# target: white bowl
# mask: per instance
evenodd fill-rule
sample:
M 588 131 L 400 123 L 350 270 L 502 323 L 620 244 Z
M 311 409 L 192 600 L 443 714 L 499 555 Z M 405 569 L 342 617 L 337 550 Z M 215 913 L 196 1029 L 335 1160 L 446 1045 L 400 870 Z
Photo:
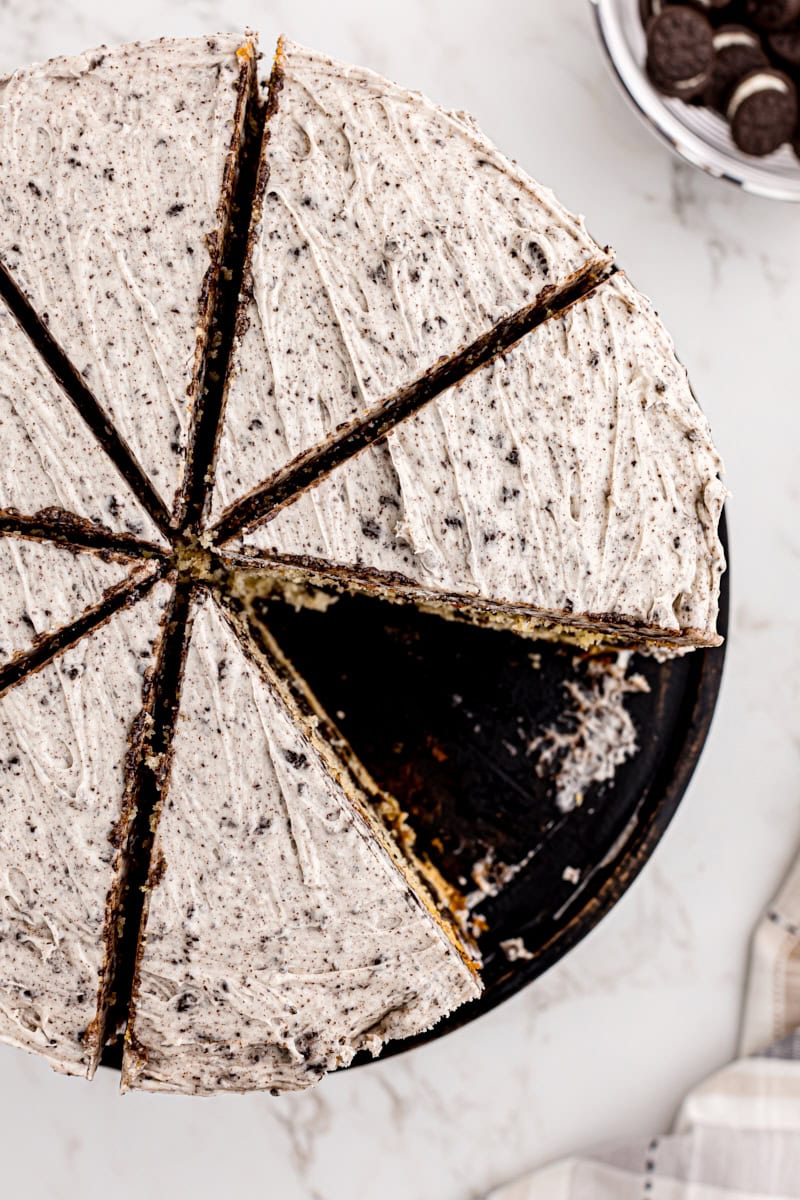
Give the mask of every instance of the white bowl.
M 735 184 L 750 193 L 778 200 L 800 202 L 800 161 L 788 145 L 763 159 L 744 155 L 735 145 L 723 118 L 711 110 L 662 96 L 650 82 L 645 72 L 646 40 L 640 16 L 638 0 L 592 0 L 598 28 L 613 71 L 630 103 L 650 129 L 680 157 L 711 175 Z

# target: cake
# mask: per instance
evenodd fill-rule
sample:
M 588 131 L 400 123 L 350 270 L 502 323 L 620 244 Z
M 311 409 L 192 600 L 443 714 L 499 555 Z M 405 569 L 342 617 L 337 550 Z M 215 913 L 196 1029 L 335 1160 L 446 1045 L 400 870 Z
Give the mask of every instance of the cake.
M 190 1094 L 302 1088 L 393 1039 L 417 1036 L 481 993 L 480 952 L 457 880 L 445 880 L 420 850 L 398 801 L 381 791 L 274 639 L 269 606 L 311 595 L 322 612 L 336 590 L 351 590 L 531 636 L 677 652 L 714 645 L 722 554 L 717 529 L 725 493 L 711 436 L 663 325 L 582 224 L 488 141 L 471 117 L 283 40 L 262 102 L 254 36 L 219 36 L 108 47 L 20 71 L 0 82 L 0 686 L 0 1040 L 40 1053 L 57 1069 L 90 1077 L 108 1046 L 122 1047 L 122 1088 Z
M 282 39 L 274 65 L 249 266 L 248 299 L 239 316 L 237 341 L 232 358 L 212 503 L 212 517 L 290 465 L 323 448 L 327 438 L 375 413 L 399 390 L 423 378 L 441 357 L 452 358 L 520 310 L 536 310 L 607 267 L 611 256 L 591 239 L 580 220 L 496 149 L 467 114 L 449 112 L 371 72 L 346 65 Z
M 126 845 L 135 802 L 135 759 L 149 709 L 150 685 L 169 586 L 160 581 L 137 603 L 122 608 L 68 649 L 0 695 L 0 790 L 3 817 L 0 827 L 0 854 L 4 883 L 0 920 L 0 1040 L 41 1054 L 59 1071 L 92 1077 L 106 1041 L 106 1018 L 114 973 L 119 919 L 118 900 L 128 866 Z
M 321 730 L 301 684 L 270 642 L 258 644 L 233 615 L 224 613 L 209 595 L 199 595 L 194 604 L 169 781 L 161 801 L 123 1065 L 123 1086 L 201 1094 L 258 1088 L 280 1091 L 301 1088 L 350 1061 L 359 1050 L 378 1051 L 386 1039 L 410 1035 L 434 1023 L 443 1010 L 479 995 L 476 972 L 453 928 L 445 925 L 411 858 L 403 858 L 375 813 L 376 809 Z
M 157 525 L 140 503 L 123 475 L 97 442 L 68 395 L 39 357 L 33 344 L 4 301 L 0 298 L 0 436 L 4 463 L 13 466 L 0 472 L 0 531 L 46 531 L 50 537 L 80 545 L 87 538 L 110 535 L 116 546 L 134 545 L 140 548 L 147 544 L 167 549 Z
M 0 669 L 18 660 L 46 637 L 53 636 L 79 619 L 88 611 L 97 610 L 112 597 L 153 569 L 135 559 L 83 549 L 75 549 L 52 542 L 8 535 L 0 537 L 0 577 L 3 581 L 4 601 L 0 614 Z
M 186 461 L 197 423 L 211 316 L 223 257 L 247 99 L 254 83 L 255 49 L 252 39 L 226 35 L 211 38 L 171 39 L 99 50 L 31 67 L 0 80 L 0 261 L 113 423 L 171 514 L 180 515 Z
M 242 537 L 235 544 L 244 561 L 272 563 L 308 581 L 416 603 L 476 621 L 543 636 L 567 636 L 611 645 L 715 645 L 719 584 L 725 561 L 717 530 L 725 491 L 710 431 L 667 334 L 650 305 L 620 273 L 522 339 L 504 355 L 446 392 Z

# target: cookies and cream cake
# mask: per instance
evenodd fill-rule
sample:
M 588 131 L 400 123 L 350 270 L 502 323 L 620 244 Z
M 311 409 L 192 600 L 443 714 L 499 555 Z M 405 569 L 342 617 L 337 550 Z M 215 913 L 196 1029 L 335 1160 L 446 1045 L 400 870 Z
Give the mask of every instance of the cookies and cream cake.
M 254 81 L 253 39 L 221 34 L 212 38 L 169 39 L 97 50 L 20 70 L 0 82 L 0 260 L 103 407 L 171 512 L 179 510 L 184 473 L 201 388 L 212 306 L 218 282 L 247 98 Z
M 256 640 L 209 596 L 200 593 L 193 608 L 170 775 L 159 816 L 123 1068 L 123 1086 L 198 1094 L 252 1089 L 295 1090 L 348 1063 L 360 1049 L 379 1050 L 385 1040 L 425 1030 L 446 1010 L 480 994 L 475 967 L 450 923 L 445 924 L 411 858 L 400 855 L 369 798 L 320 729 L 320 716 L 274 645 Z
M 302 1088 L 391 1039 L 417 1035 L 481 992 L 480 948 L 462 925 L 464 897 L 421 853 L 398 802 L 379 790 L 276 643 L 263 597 L 295 598 L 311 586 L 358 591 L 530 635 L 687 650 L 714 645 L 722 554 L 717 529 L 725 488 L 709 431 L 663 325 L 581 223 L 485 138 L 474 121 L 367 72 L 281 40 L 264 101 L 257 83 L 256 40 L 249 34 L 131 44 L 31 67 L 0 80 L 0 955 L 0 1040 L 40 1053 L 58 1069 L 91 1076 L 107 1044 L 121 1045 L 124 1088 L 189 1094 Z
M 445 356 L 452 357 L 513 313 L 536 306 L 577 281 L 591 279 L 609 265 L 610 255 L 593 241 L 582 223 L 487 139 L 468 114 L 449 112 L 367 70 L 343 64 L 282 39 L 275 62 L 250 265 L 249 293 L 232 359 L 212 504 L 212 518 L 290 463 L 322 445 L 341 427 L 368 415 Z
M 158 581 L 144 597 L 104 620 L 76 644 L 0 696 L 0 858 L 3 884 L 0 911 L 0 1040 L 42 1054 L 57 1070 L 92 1077 L 106 1041 L 106 1024 L 119 930 L 119 897 L 128 867 L 127 840 L 135 805 L 135 759 L 145 731 L 153 673 L 169 586 Z
M 711 434 L 668 335 L 649 303 L 618 273 L 568 309 L 522 339 L 505 354 L 443 394 L 237 541 L 242 558 L 296 569 L 296 578 L 424 604 L 475 620 L 544 636 L 553 631 L 607 642 L 716 645 L 717 603 L 724 556 L 717 532 L 725 491 Z

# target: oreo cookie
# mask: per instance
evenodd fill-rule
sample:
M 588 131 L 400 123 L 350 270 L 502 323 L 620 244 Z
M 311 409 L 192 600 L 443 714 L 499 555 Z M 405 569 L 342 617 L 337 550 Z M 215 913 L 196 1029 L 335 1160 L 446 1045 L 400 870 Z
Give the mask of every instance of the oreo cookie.
M 715 57 L 710 81 L 703 94 L 703 104 L 724 113 L 733 87 L 747 74 L 757 69 L 770 67 L 770 63 L 758 34 L 742 25 L 723 25 L 716 30 L 713 37 Z
M 771 33 L 767 39 L 770 50 L 776 59 L 793 71 L 800 71 L 800 27 L 795 27 Z
M 792 140 L 798 125 L 798 101 L 797 90 L 792 80 L 782 72 L 772 69 L 758 69 L 749 73 L 736 84 L 730 96 L 726 112 L 734 142 L 746 154 L 761 157 L 770 154 L 785 143 Z
M 646 28 L 652 18 L 660 15 L 669 4 L 669 0 L 639 0 L 639 8 L 642 24 Z
M 668 7 L 673 7 L 682 2 L 682 0 L 639 0 L 639 9 L 642 22 L 646 28 L 652 18 L 658 16 Z M 687 5 L 706 13 L 712 19 L 717 19 L 724 14 L 724 10 L 735 7 L 736 0 L 687 0 Z
M 699 96 L 709 84 L 714 64 L 713 29 L 707 18 L 696 9 L 687 5 L 667 6 L 661 13 L 652 17 L 647 27 L 647 72 L 655 87 L 664 94 L 686 100 Z
M 759 28 L 770 31 L 783 29 L 792 24 L 794 20 L 800 17 L 800 0 L 746 0 L 746 15 Z

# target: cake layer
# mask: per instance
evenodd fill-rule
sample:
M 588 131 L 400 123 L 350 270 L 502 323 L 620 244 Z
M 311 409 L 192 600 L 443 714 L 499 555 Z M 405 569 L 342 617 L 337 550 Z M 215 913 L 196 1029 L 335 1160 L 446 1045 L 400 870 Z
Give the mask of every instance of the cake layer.
M 172 752 L 171 771 L 157 830 L 132 1015 L 123 1068 L 123 1087 L 194 1094 L 261 1089 L 279 1091 L 303 1088 L 334 1068 L 347 1065 L 361 1048 L 376 1052 L 386 1039 L 418 1033 L 480 991 L 474 972 L 423 893 L 393 859 L 356 783 L 295 700 L 275 664 L 205 596 L 196 604 Z
M 46 514 L 57 523 L 62 516 L 116 533 L 128 535 L 165 546 L 158 530 L 41 359 L 5 303 L 0 299 L 0 455 L 6 468 L 0 471 L 0 514 L 17 513 L 27 517 Z
M 91 608 L 98 606 L 109 592 L 118 589 L 127 579 L 132 583 L 155 569 L 155 564 L 149 565 L 120 557 L 75 550 L 51 542 L 37 541 L 10 536 L 0 536 L 0 667 L 11 661 L 41 638 L 71 623 Z
M 250 39 L 225 35 L 211 38 L 169 39 L 96 50 L 26 68 L 0 81 L 0 260 L 107 413 L 169 509 L 174 508 L 183 476 L 217 276 L 254 53 Z
M 0 904 L 0 1041 L 39 1053 L 58 1070 L 91 1077 L 101 1053 L 108 984 L 117 933 L 117 893 L 126 865 L 123 850 L 133 802 L 129 755 L 141 736 L 162 613 L 169 597 L 169 585 L 158 582 L 140 601 L 115 613 L 106 623 L 0 697 L 0 876 L 4 880 Z
M 606 266 L 610 258 L 587 234 L 583 225 L 489 141 L 467 114 L 449 112 L 365 69 L 342 64 L 290 42 L 281 41 L 276 59 L 262 173 L 266 190 L 255 218 L 249 283 L 232 364 L 212 505 L 213 517 L 294 460 L 326 441 L 342 425 L 364 417 L 444 357 L 454 356 L 510 314 L 536 304 L 572 282 Z
M 245 559 L 286 559 L 312 571 L 316 581 L 439 606 L 479 622 L 507 625 L 524 632 L 551 627 L 595 631 L 615 641 L 636 643 L 651 638 L 682 644 L 715 644 L 719 584 L 725 561 L 717 529 L 725 492 L 711 434 L 668 335 L 648 301 L 618 274 L 570 309 L 521 340 L 507 354 L 447 392 L 233 545 Z

